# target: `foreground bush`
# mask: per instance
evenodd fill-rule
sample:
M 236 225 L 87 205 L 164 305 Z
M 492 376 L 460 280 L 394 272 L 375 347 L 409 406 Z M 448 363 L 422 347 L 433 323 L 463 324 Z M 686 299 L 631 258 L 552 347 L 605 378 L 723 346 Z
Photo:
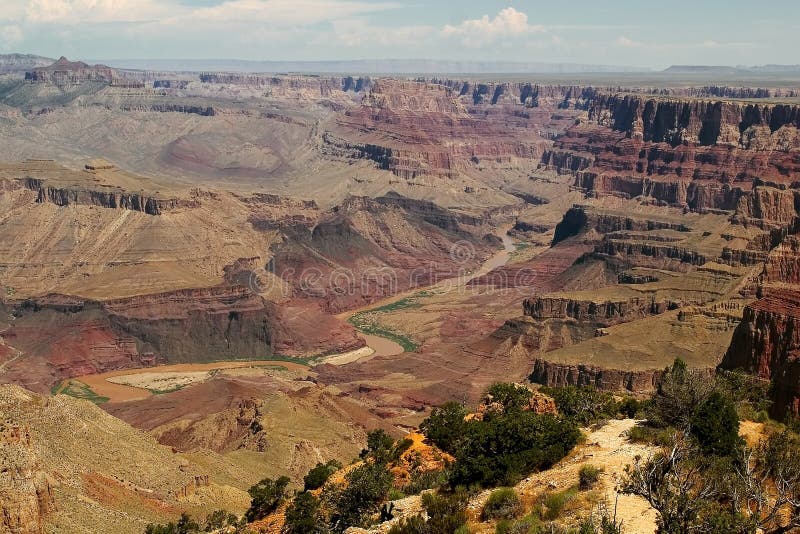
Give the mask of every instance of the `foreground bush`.
M 286 490 L 290 480 L 288 477 L 283 476 L 276 480 L 267 478 L 262 480 L 250 488 L 248 492 L 251 497 L 251 505 L 245 515 L 246 519 L 251 522 L 262 519 L 275 511 L 286 498 Z
M 486 412 L 481 420 L 476 419 L 465 421 L 467 409 L 455 403 L 448 403 L 432 411 L 430 417 L 423 421 L 421 428 L 427 437 L 441 449 L 453 455 L 456 461 L 450 469 L 450 487 L 479 485 L 486 487 L 514 484 L 533 471 L 548 468 L 568 454 L 576 444 L 580 436 L 577 426 L 573 421 L 549 414 L 537 414 L 523 409 L 527 404 L 531 394 L 529 390 L 512 384 L 494 384 L 488 391 L 505 408 L 501 411 Z
M 342 532 L 349 527 L 365 526 L 368 522 L 369 516 L 378 512 L 393 482 L 393 476 L 384 463 L 368 461 L 348 473 L 345 478 L 346 483 L 344 488 L 331 489 L 325 497 L 329 507 L 332 511 L 331 520 L 332 529 L 336 532 Z
M 425 493 L 422 498 L 423 506 L 428 517 L 427 521 L 420 515 L 405 518 L 389 529 L 389 534 L 469 534 L 466 528 L 467 518 L 466 509 L 468 497 L 463 491 L 445 494 L 437 493 Z
M 484 506 L 481 515 L 481 520 L 485 521 L 499 519 L 511 519 L 520 515 L 524 509 L 517 493 L 513 488 L 499 488 L 491 493 Z
M 579 471 L 579 490 L 586 491 L 594 488 L 597 483 L 602 472 L 602 469 L 592 465 L 588 464 L 581 467 Z
M 334 459 L 324 464 L 319 463 L 307 473 L 304 479 L 304 491 L 308 491 L 317 489 L 323 486 L 327 481 L 330 476 L 338 470 L 342 468 L 342 464 Z

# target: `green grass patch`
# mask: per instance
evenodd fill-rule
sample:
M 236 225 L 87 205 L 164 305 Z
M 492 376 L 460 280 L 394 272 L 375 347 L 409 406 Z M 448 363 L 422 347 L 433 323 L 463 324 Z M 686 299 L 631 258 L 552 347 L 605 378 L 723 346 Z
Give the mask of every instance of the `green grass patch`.
M 69 380 L 65 386 L 60 391 L 56 390 L 59 394 L 71 396 L 77 398 L 88 400 L 96 404 L 101 404 L 109 401 L 108 397 L 101 396 L 96 393 L 87 385 L 81 382 L 74 380 Z
M 348 322 L 361 332 L 365 334 L 372 335 L 388 339 L 398 344 L 407 352 L 412 352 L 416 350 L 418 346 L 409 336 L 383 325 L 379 324 L 377 316 L 384 313 L 388 313 L 408 309 L 412 309 L 421 307 L 419 299 L 433 295 L 431 291 L 421 291 L 387 304 L 360 312 L 354 314 L 348 318 Z

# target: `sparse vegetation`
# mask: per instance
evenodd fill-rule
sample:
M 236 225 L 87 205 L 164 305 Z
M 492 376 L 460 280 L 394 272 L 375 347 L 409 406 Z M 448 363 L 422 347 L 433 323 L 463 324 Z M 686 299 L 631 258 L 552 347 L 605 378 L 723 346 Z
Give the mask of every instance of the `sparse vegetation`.
M 593 489 L 599 480 L 600 476 L 603 472 L 602 468 L 589 464 L 585 464 L 579 470 L 579 490 L 585 491 Z
M 252 499 L 251 504 L 245 515 L 248 521 L 255 521 L 263 518 L 275 511 L 286 498 L 286 490 L 290 481 L 288 477 L 283 476 L 275 480 L 266 478 L 251 487 L 248 492 Z
M 615 417 L 618 412 L 618 404 L 610 393 L 602 392 L 591 386 L 567 386 L 558 388 L 542 388 L 542 392 L 552 397 L 555 401 L 560 413 L 580 425 L 586 425 Z
M 303 481 L 304 483 L 304 491 L 314 490 L 323 486 L 327 481 L 330 476 L 338 470 L 342 468 L 342 464 L 336 460 L 331 460 L 324 464 L 319 463 L 306 474 Z
M 502 519 L 512 519 L 519 516 L 523 510 L 522 504 L 519 496 L 513 488 L 499 488 L 491 493 L 485 504 L 481 513 L 481 519 L 484 521 Z
M 309 492 L 303 492 L 296 495 L 289 507 L 287 508 L 285 516 L 285 530 L 286 534 L 323 534 L 329 532 L 328 528 L 321 513 L 319 499 Z
M 68 380 L 66 384 L 61 386 L 57 391 L 58 393 L 90 401 L 96 404 L 102 404 L 109 401 L 108 397 L 97 395 L 88 385 L 76 380 Z

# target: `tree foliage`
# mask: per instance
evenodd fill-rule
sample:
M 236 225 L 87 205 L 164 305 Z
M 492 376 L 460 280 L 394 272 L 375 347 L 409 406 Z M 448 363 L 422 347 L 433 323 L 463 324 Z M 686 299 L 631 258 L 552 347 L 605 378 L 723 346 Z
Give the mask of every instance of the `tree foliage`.
M 287 509 L 285 516 L 285 530 L 286 534 L 324 534 L 329 531 L 320 510 L 320 501 L 312 494 L 308 492 L 303 492 L 296 495 L 291 504 Z
M 306 474 L 303 480 L 304 484 L 304 491 L 314 490 L 322 487 L 333 473 L 342 468 L 342 464 L 336 460 L 332 460 L 326 463 L 319 463 Z
M 246 519 L 252 522 L 263 518 L 274 512 L 286 498 L 286 490 L 290 480 L 288 477 L 283 476 L 275 480 L 266 478 L 249 488 L 248 492 L 251 497 L 251 505 L 245 515 Z
M 697 408 L 691 419 L 691 434 L 697 441 L 701 450 L 705 454 L 710 454 L 718 456 L 733 456 L 743 444 L 743 440 L 739 435 L 739 421 L 734 401 L 715 390 Z
M 367 522 L 369 515 L 377 513 L 393 482 L 393 476 L 384 463 L 371 461 L 367 461 L 347 474 L 345 487 L 330 490 L 326 497 L 331 511 L 331 525 L 334 531 L 341 532 L 352 526 L 364 526 Z
M 618 411 L 618 404 L 610 393 L 602 392 L 591 386 L 567 386 L 558 388 L 543 388 L 542 391 L 553 398 L 560 413 L 581 425 L 585 425 L 616 416 Z

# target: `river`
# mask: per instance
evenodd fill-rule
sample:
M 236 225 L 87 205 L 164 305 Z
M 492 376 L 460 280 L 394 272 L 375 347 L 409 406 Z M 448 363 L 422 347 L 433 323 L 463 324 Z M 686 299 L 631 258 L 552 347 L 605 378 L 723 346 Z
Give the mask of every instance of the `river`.
M 499 251 L 486 260 L 478 270 L 466 277 L 456 285 L 451 285 L 451 291 L 468 283 L 473 280 L 486 274 L 497 268 L 504 266 L 509 260 L 511 255 L 516 249 L 514 239 L 507 234 L 509 227 L 501 231 L 499 236 L 503 245 L 503 250 Z M 393 340 L 371 334 L 367 334 L 359 332 L 359 336 L 366 341 L 367 345 L 375 351 L 368 357 L 381 356 L 395 356 L 405 352 L 402 346 Z M 418 292 L 435 286 L 427 286 L 411 290 L 389 297 L 357 311 L 363 311 L 391 304 Z M 352 316 L 355 312 L 349 312 L 347 316 Z

